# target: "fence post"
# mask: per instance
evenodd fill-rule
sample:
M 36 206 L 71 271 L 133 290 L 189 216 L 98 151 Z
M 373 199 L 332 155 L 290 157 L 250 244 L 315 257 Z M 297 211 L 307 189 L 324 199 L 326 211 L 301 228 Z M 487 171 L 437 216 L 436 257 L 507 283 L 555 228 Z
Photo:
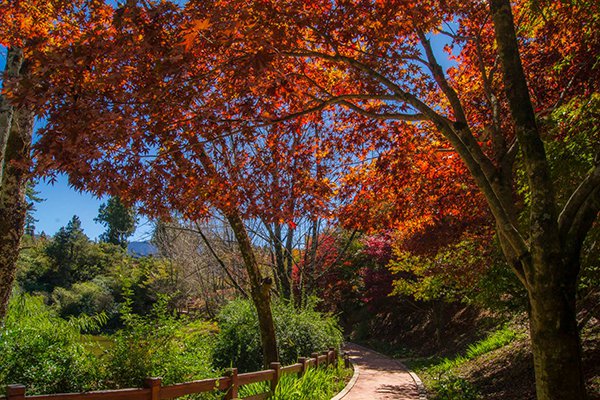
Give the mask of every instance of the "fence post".
M 10 384 L 12 385 L 7 385 L 6 389 L 7 399 L 10 400 L 25 399 L 25 392 L 26 388 L 24 385 L 16 384 Z
M 319 353 L 313 353 L 312 352 L 311 357 L 315 359 L 315 368 L 318 368 L 319 366 Z
M 338 362 L 337 349 L 334 347 L 330 347 L 329 349 L 332 353 L 332 358 L 334 366 L 336 366 L 337 368 Z
M 350 368 L 350 363 L 349 356 L 347 352 L 344 352 L 343 355 L 345 369 Z
M 238 399 L 238 387 L 239 389 L 238 380 L 238 370 L 237 368 L 233 368 L 228 371 L 227 370 L 227 374 L 231 379 L 231 383 L 228 391 L 225 397 L 226 400 L 231 400 Z
M 329 352 L 327 351 L 323 351 L 322 354 L 326 356 L 325 362 L 325 366 L 326 368 L 329 364 L 330 359 L 329 354 Z
M 278 362 L 271 362 L 270 365 L 270 369 L 272 369 L 275 371 L 274 376 L 271 382 L 271 393 L 274 394 L 280 378 L 281 374 L 281 364 Z
M 144 380 L 144 388 L 148 388 L 151 390 L 150 395 L 150 400 L 159 400 L 160 398 L 161 383 L 162 379 L 161 377 L 149 377 Z
M 303 357 L 299 357 L 298 360 L 298 361 L 301 365 L 300 371 L 298 372 L 298 376 L 299 378 L 303 376 L 306 371 L 307 367 L 307 358 Z

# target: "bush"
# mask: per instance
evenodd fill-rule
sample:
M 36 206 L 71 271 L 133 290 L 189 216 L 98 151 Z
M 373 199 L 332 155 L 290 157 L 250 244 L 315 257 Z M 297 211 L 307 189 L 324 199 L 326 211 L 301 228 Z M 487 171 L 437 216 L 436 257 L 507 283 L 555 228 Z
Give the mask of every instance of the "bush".
M 433 388 L 436 393 L 432 400 L 478 400 L 480 397 L 475 388 L 466 380 L 455 376 L 451 376 L 443 379 L 436 383 Z
M 29 394 L 83 391 L 98 389 L 97 377 L 100 373 L 100 367 L 97 358 L 81 344 L 80 325 L 90 326 L 90 319 L 81 324 L 75 319 L 66 321 L 58 317 L 53 310 L 44 305 L 43 298 L 24 294 L 15 296 L 11 299 L 4 326 L 0 331 L 0 384 L 20 383 L 26 386 Z
M 219 372 L 211 369 L 211 349 L 214 326 L 206 322 L 188 322 L 177 318 L 167 311 L 168 298 L 162 297 L 155 305 L 150 315 L 144 317 L 131 313 L 131 302 L 126 302 L 121 310 L 124 327 L 113 336 L 113 345 L 108 347 L 105 354 L 107 375 L 107 383 L 109 387 L 140 387 L 147 376 L 162 376 L 164 384 L 169 384 L 217 376 Z
M 342 334 L 336 320 L 332 317 L 315 311 L 315 302 L 302 309 L 296 309 L 290 304 L 279 301 L 272 304 L 273 313 L 281 364 L 286 365 L 296 363 L 298 356 L 308 356 L 314 352 L 320 352 L 331 347 L 340 348 L 343 340 Z M 261 370 L 263 366 L 260 336 L 256 311 L 252 303 L 248 300 L 234 300 L 227 304 L 221 311 L 218 317 L 218 322 L 220 329 L 214 350 L 213 363 L 219 368 L 237 367 L 240 372 Z
M 99 277 L 91 281 L 76 283 L 69 289 L 61 287 L 56 287 L 52 294 L 52 301 L 58 309 L 61 317 L 76 316 L 81 314 L 92 315 L 103 313 L 110 315 L 114 313 L 116 305 L 109 286 L 105 281 L 107 277 Z

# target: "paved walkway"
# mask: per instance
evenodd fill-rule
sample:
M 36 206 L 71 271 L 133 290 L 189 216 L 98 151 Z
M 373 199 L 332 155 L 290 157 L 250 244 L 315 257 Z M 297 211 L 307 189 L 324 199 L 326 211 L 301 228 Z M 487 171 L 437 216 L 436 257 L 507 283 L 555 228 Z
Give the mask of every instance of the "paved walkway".
M 354 385 L 347 394 L 343 395 L 340 399 L 347 400 L 419 400 L 426 398 L 420 395 L 419 384 L 422 388 L 422 385 L 416 376 L 412 374 L 400 363 L 390 358 L 361 346 L 351 343 L 347 343 L 344 349 L 349 355 L 353 364 L 358 370 L 358 377 Z

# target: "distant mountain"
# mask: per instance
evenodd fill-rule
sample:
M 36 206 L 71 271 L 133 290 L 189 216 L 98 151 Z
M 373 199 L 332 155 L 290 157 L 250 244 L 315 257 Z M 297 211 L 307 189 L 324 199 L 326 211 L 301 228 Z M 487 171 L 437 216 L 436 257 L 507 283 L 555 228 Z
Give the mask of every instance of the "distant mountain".
M 158 248 L 150 242 L 146 241 L 140 242 L 129 242 L 127 246 L 127 253 L 135 257 L 155 256 L 158 255 Z

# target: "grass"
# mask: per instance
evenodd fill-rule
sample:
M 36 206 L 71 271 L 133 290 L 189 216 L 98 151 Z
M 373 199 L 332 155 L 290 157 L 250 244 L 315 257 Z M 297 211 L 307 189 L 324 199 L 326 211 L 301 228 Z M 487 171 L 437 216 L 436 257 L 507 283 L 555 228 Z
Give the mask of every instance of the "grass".
M 109 336 L 105 335 L 81 335 L 81 343 L 91 352 L 98 357 L 102 356 L 106 350 L 110 349 L 113 345 L 113 340 Z
M 505 346 L 523 335 L 510 327 L 505 327 L 493 332 L 483 339 L 470 345 L 467 349 L 464 354 L 455 356 L 450 358 L 444 358 L 434 357 L 406 360 L 407 365 L 418 373 L 432 375 L 442 375 L 454 369 L 467 362 L 487 353 Z
M 464 379 L 457 376 L 456 372 L 461 366 L 486 354 L 503 347 L 524 336 L 525 334 L 506 326 L 493 332 L 483 339 L 470 345 L 464 353 L 450 358 L 435 358 L 415 359 L 407 361 L 406 364 L 412 369 L 422 378 L 425 385 L 430 391 L 434 393 L 432 400 L 472 400 L 479 399 L 480 397 L 476 389 L 468 382 Z
M 282 377 L 272 397 L 269 398 L 272 400 L 329 400 L 336 394 L 343 389 L 346 383 L 350 378 L 353 370 L 344 368 L 342 359 L 340 359 L 337 367 L 331 366 L 324 368 L 310 368 L 303 376 L 299 378 L 294 374 L 289 374 Z M 241 386 L 239 396 L 244 397 L 267 392 L 269 389 L 268 383 L 263 382 Z

